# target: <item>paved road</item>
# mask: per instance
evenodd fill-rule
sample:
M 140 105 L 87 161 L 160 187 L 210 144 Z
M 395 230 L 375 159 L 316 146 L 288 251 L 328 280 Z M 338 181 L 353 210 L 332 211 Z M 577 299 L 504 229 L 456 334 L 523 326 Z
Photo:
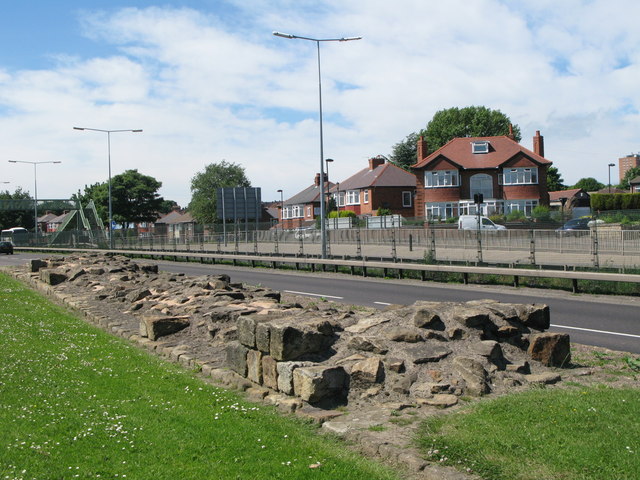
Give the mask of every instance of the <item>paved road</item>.
M 599 346 L 640 354 L 640 298 L 585 295 L 575 295 L 563 292 L 505 287 L 467 286 L 403 280 L 383 280 L 322 273 L 308 274 L 295 272 L 214 265 L 206 265 L 166 262 L 158 262 L 163 270 L 197 275 L 227 273 L 234 281 L 266 286 L 276 290 L 292 292 L 351 304 L 381 307 L 388 304 L 410 304 L 417 300 L 448 301 L 464 301 L 486 298 L 512 303 L 547 303 L 551 310 L 552 330 L 569 333 L 573 342 Z M 0 266 L 10 264 L 17 265 L 24 264 L 28 259 L 45 256 L 40 254 L 20 253 L 14 256 L 0 256 Z

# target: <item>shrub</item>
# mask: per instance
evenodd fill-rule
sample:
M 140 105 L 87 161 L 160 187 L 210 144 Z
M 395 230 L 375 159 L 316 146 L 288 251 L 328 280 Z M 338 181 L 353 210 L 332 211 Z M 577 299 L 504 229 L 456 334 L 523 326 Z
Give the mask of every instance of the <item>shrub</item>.
M 391 215 L 391 213 L 390 209 L 379 207 L 376 213 L 377 216 L 382 216 Z
M 522 221 L 526 220 L 526 216 L 525 213 L 519 210 L 513 210 L 506 216 L 506 220 L 509 221 Z
M 540 221 L 545 221 L 543 222 L 549 221 L 551 220 L 551 216 L 550 211 L 548 207 L 541 205 L 537 205 L 532 211 L 532 216 L 535 220 Z

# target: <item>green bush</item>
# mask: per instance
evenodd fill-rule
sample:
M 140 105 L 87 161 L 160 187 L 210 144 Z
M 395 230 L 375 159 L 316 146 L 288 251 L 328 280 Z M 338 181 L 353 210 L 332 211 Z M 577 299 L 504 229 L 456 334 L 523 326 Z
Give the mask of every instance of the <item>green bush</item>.
M 391 215 L 391 213 L 390 209 L 379 207 L 376 213 L 377 216 L 384 216 Z
M 489 219 L 493 222 L 497 224 L 502 224 L 505 222 L 505 218 L 504 215 L 498 214 L 494 214 L 489 217 Z
M 551 216 L 550 211 L 548 207 L 541 205 L 537 205 L 532 211 L 532 216 L 535 220 L 540 221 L 545 221 L 543 222 L 549 221 L 551 220 Z
M 517 210 L 513 210 L 506 216 L 506 220 L 511 222 L 516 221 L 521 221 L 526 220 L 526 216 L 524 212 L 522 211 Z

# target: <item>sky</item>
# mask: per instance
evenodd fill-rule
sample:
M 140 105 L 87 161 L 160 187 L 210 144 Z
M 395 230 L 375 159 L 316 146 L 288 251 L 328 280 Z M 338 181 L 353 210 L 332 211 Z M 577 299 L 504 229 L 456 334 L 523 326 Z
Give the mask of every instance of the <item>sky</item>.
M 330 181 L 342 181 L 366 166 L 369 157 L 391 154 L 392 146 L 425 126 L 438 110 L 476 105 L 504 112 L 522 131 L 522 145 L 530 149 L 537 129 L 544 136 L 545 154 L 569 185 L 586 176 L 617 184 L 618 158 L 640 151 L 640 28 L 640 3 L 635 0 L 353 0 L 162 0 L 156 1 L 0 0 L 0 179 L 2 191 L 21 188 L 33 195 L 36 179 L 39 199 L 65 199 L 89 185 L 108 181 L 110 163 L 112 176 L 133 168 L 162 182 L 159 194 L 185 208 L 191 199 L 191 179 L 208 165 L 225 160 L 243 167 L 253 187 L 261 187 L 263 201 L 287 198 L 312 184 L 321 164 L 317 43 L 274 36 L 273 31 L 320 39 L 362 36 L 361 41 L 320 43 L 324 158 L 333 158 L 329 171 Z M 73 130 L 73 126 L 109 130 L 143 129 L 142 133 L 120 132 L 110 134 L 110 162 L 106 132 Z M 8 162 L 59 162 L 34 165 Z

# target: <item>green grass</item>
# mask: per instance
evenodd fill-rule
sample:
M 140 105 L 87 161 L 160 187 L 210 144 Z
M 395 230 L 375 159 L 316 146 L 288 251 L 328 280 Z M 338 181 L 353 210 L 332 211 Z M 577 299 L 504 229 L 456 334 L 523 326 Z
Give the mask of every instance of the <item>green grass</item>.
M 574 479 L 612 480 L 637 479 L 640 474 L 640 391 L 634 389 L 590 388 L 581 387 L 566 390 L 534 389 L 526 392 L 475 404 L 462 412 L 427 420 L 421 427 L 419 444 L 425 456 L 434 461 L 475 472 L 483 478 L 495 480 Z
M 395 473 L 355 455 L 334 439 L 318 435 L 314 426 L 276 414 L 274 409 L 245 402 L 232 393 L 206 384 L 194 375 L 87 324 L 6 276 L 0 273 L 0 452 L 0 479 L 23 479 L 124 478 L 133 480 L 218 479 L 337 479 L 397 479 Z

